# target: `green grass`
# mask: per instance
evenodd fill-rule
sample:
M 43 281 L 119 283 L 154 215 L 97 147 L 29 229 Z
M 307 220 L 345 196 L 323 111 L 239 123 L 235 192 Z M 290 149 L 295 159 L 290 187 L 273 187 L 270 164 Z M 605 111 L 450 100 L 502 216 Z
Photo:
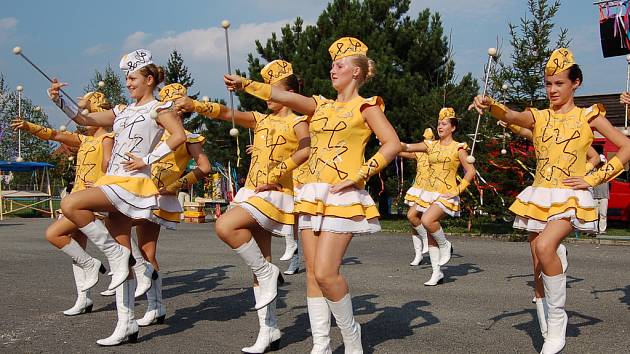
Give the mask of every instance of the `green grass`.
M 33 218 L 40 217 L 49 217 L 49 215 L 41 212 L 29 209 L 24 209 L 14 213 L 4 216 L 7 217 Z M 53 200 L 53 211 L 54 211 L 60 208 L 60 200 Z M 41 209 L 48 210 L 48 202 L 44 202 L 35 206 Z M 14 208 L 18 209 L 19 205 L 14 205 Z M 9 209 L 5 204 L 5 210 Z M 31 202 L 26 203 L 22 202 L 24 204 L 30 204 Z
M 468 220 L 463 218 L 450 218 L 444 219 L 441 223 L 446 232 L 451 233 L 475 235 L 503 235 L 515 240 L 519 240 L 526 237 L 526 233 L 512 228 L 512 223 L 497 221 L 493 221 L 488 217 L 479 217 L 473 220 L 473 224 L 470 232 L 467 227 Z M 411 233 L 412 230 L 407 218 L 395 217 L 390 219 L 384 219 L 380 220 L 383 231 L 392 232 Z M 630 230 L 624 223 L 618 222 L 609 222 L 607 230 L 607 235 L 614 236 L 630 236 Z M 580 233 L 577 238 L 592 238 L 596 235 L 590 234 Z M 576 237 L 574 233 L 570 237 Z

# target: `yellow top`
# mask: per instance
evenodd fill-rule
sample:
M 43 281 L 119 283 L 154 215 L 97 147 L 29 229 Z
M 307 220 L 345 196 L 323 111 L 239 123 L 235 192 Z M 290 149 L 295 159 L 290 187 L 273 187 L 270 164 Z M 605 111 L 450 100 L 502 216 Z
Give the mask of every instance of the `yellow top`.
M 436 192 L 443 194 L 449 193 L 454 194 L 458 194 L 457 183 L 457 172 L 460 164 L 459 155 L 459 150 L 468 148 L 466 143 L 460 143 L 456 141 L 452 141 L 449 145 L 442 145 L 439 140 L 436 141 L 429 141 L 425 142 L 428 148 L 427 152 L 429 163 L 429 175 L 424 186 L 425 190 Z
M 414 187 L 423 189 L 427 179 L 430 175 L 429 162 L 429 157 L 427 153 L 423 152 L 416 152 L 414 154 L 417 162 L 416 167 L 416 173 L 415 180 L 413 186 Z
M 384 104 L 382 98 L 375 96 L 367 99 L 359 96 L 347 102 L 339 102 L 319 96 L 314 96 L 317 106 L 310 122 L 309 128 L 311 139 L 311 152 L 308 162 L 309 173 L 303 183 L 321 183 L 336 184 L 356 174 L 365 161 L 364 153 L 367 142 L 373 132 L 366 123 L 362 115 L 362 109 L 367 106 L 373 106 L 377 105 L 384 111 Z M 359 187 L 363 187 L 364 181 Z
M 563 179 L 572 176 L 584 176 L 586 172 L 586 153 L 592 142 L 593 138 L 592 130 L 589 125 L 590 121 L 598 116 L 605 116 L 605 110 L 602 105 L 597 104 L 587 108 L 575 107 L 566 114 L 557 113 L 550 109 L 540 110 L 530 108 L 535 120 L 533 134 L 534 138 L 533 143 L 536 151 L 537 163 L 535 178 L 532 186 L 536 187 L 557 188 L 569 188 L 562 183 Z
M 186 131 L 187 138 L 186 143 L 181 145 L 173 152 L 164 157 L 164 158 L 151 166 L 151 177 L 157 188 L 160 189 L 169 185 L 177 181 L 185 171 L 188 164 L 191 158 L 189 151 L 188 153 L 187 144 L 202 143 L 206 140 L 203 136 Z M 162 144 L 166 141 L 170 135 L 166 130 L 161 138 Z
M 254 130 L 253 145 L 253 150 L 251 156 L 251 161 L 245 185 L 244 187 L 253 190 L 260 186 L 268 183 L 268 172 L 285 160 L 291 157 L 297 149 L 298 145 L 297 137 L 294 129 L 295 125 L 306 120 L 307 116 L 299 116 L 293 114 L 283 117 L 272 114 L 264 114 L 257 112 L 252 112 L 256 122 L 256 126 Z M 290 173 L 280 179 L 279 183 L 282 187 L 282 192 L 293 196 L 293 187 L 292 174 Z
M 75 192 L 83 190 L 87 188 L 85 182 L 93 184 L 101 177 L 105 175 L 105 172 L 102 168 L 103 153 L 102 142 L 105 138 L 113 138 L 113 132 L 96 137 L 77 134 L 76 135 L 81 142 L 76 158 L 76 166 L 74 186 L 71 192 Z

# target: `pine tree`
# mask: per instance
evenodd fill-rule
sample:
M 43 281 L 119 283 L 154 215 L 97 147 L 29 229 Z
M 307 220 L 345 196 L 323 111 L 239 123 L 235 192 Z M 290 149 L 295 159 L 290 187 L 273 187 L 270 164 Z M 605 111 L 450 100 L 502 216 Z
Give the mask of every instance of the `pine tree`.
M 124 86 L 118 73 L 113 70 L 109 64 L 105 69 L 103 74 L 96 69 L 94 76 L 84 90 L 85 92 L 98 91 L 104 93 L 109 103 L 113 106 L 119 104 L 127 104 L 128 101 L 124 93 L 126 91 Z M 102 80 L 106 85 L 102 88 L 97 85 Z

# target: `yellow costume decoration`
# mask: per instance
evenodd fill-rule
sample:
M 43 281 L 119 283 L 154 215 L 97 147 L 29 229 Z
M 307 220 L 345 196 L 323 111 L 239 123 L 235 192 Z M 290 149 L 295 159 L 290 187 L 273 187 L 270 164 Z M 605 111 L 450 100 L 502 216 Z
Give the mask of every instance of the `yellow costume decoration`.
M 369 233 L 380 230 L 377 219 L 379 213 L 370 196 L 363 188 L 365 183 L 364 179 L 360 179 L 355 188 L 350 188 L 338 193 L 330 193 L 329 189 L 334 185 L 354 177 L 364 166 L 364 156 L 366 144 L 372 133 L 362 115 L 362 109 L 376 105 L 384 111 L 384 104 L 380 97 L 363 98 L 359 96 L 347 102 L 340 102 L 313 95 L 317 105 L 309 126 L 311 141 L 311 152 L 308 162 L 308 172 L 304 179 L 304 183 L 296 200 L 297 204 L 296 209 L 300 214 L 300 228 L 311 228 L 315 231 L 326 230 L 334 232 Z M 379 160 L 379 169 L 387 163 Z
M 528 187 L 518 195 L 510 210 L 517 215 L 514 227 L 534 232 L 542 231 L 548 221 L 559 219 L 570 219 L 574 227 L 583 230 L 594 230 L 594 222 L 597 218 L 597 211 L 591 192 L 587 190 L 574 190 L 564 185 L 563 180 L 572 176 L 583 176 L 587 173 L 586 168 L 586 156 L 593 139 L 593 133 L 589 125 L 590 121 L 599 116 L 605 116 L 605 111 L 602 105 L 594 105 L 588 108 L 581 108 L 575 107 L 566 113 L 562 114 L 549 109 L 542 110 L 530 109 L 534 118 L 533 141 L 538 161 L 533 185 Z
M 330 54 L 333 61 L 349 56 L 356 55 L 367 55 L 368 47 L 361 41 L 355 38 L 351 37 L 343 37 L 334 42 L 329 48 L 328 50 Z
M 418 152 L 414 153 L 416 161 L 416 174 L 415 178 L 414 183 L 409 189 L 406 193 L 404 199 L 406 204 L 410 206 L 417 202 L 418 197 L 421 195 L 424 190 L 424 185 L 430 174 L 429 167 L 429 163 L 428 154 L 425 152 Z
M 444 212 L 452 216 L 459 216 L 460 211 L 459 200 L 460 187 L 457 183 L 457 173 L 460 165 L 459 150 L 468 148 L 467 144 L 454 141 L 447 145 L 443 145 L 439 140 L 426 142 L 429 165 L 429 172 L 424 185 L 424 191 L 418 198 L 416 202 L 418 211 L 424 212 L 434 203 L 440 207 Z M 448 110 L 446 114 L 442 115 L 442 110 L 440 115 L 441 119 L 454 118 L 454 111 Z M 441 196 L 450 194 L 455 197 L 447 199 Z M 465 182 L 462 182 L 462 190 L 466 187 Z
M 111 107 L 108 102 L 104 94 L 100 92 L 88 92 L 82 97 L 88 101 L 88 107 L 85 107 L 91 112 L 100 112 L 111 109 Z
M 182 85 L 178 83 L 174 83 L 165 86 L 161 89 L 159 93 L 159 97 L 161 102 L 167 102 L 175 100 L 179 98 L 186 97 L 187 95 L 187 88 Z
M 608 182 L 613 179 L 625 170 L 623 165 L 617 156 L 614 156 L 606 164 L 592 174 L 583 178 L 589 185 L 593 187 L 604 182 Z M 587 173 L 592 169 L 592 164 L 589 170 L 587 165 Z
M 258 81 L 253 81 L 249 79 L 243 78 L 242 79 L 243 90 L 247 93 L 262 100 L 267 101 L 271 98 L 271 92 L 272 88 L 270 84 L 257 82 Z
M 441 109 L 439 113 L 438 120 L 440 121 L 445 119 L 456 118 L 455 112 L 453 108 L 447 107 L 445 107 Z
M 256 122 L 253 139 L 253 150 L 251 156 L 251 162 L 244 187 L 240 189 L 234 199 L 234 203 L 248 211 L 260 225 L 268 231 L 281 236 L 291 235 L 294 222 L 293 177 L 291 171 L 297 167 L 291 157 L 298 147 L 297 137 L 294 130 L 296 125 L 306 120 L 307 116 L 299 116 L 292 114 L 283 117 L 272 114 L 264 114 L 256 112 L 251 112 Z M 268 184 L 280 184 L 280 190 L 273 190 L 255 193 L 256 188 Z
M 25 121 L 23 121 L 24 126 L 23 129 L 24 130 L 39 138 L 40 139 L 46 140 L 50 140 L 53 135 L 55 134 L 55 130 L 29 122 Z
M 203 144 L 205 140 L 203 136 L 186 131 L 187 138 L 186 143 L 179 146 L 176 150 L 169 154 L 159 161 L 151 165 L 151 173 L 152 181 L 158 189 L 168 189 L 172 185 L 176 184 L 186 169 L 191 157 L 188 151 L 187 145 L 197 143 Z M 178 223 L 180 220 L 181 206 L 175 195 L 160 195 L 158 198 L 158 205 L 159 209 L 153 211 L 153 216 L 159 219 L 151 219 L 157 222 L 168 228 L 174 228 L 173 223 Z M 166 131 L 161 138 L 163 144 L 171 135 Z
M 76 158 L 76 168 L 74 186 L 71 192 L 76 192 L 87 188 L 86 183 L 93 184 L 100 178 L 106 174 L 102 167 L 103 153 L 102 143 L 105 138 L 113 139 L 114 135 L 110 133 L 111 134 L 104 134 L 98 137 L 76 134 L 77 137 L 81 142 Z
M 272 85 L 293 74 L 292 65 L 284 60 L 274 60 L 266 65 L 261 71 L 261 74 L 265 83 Z
M 217 103 L 213 102 L 202 102 L 195 100 L 193 100 L 194 111 L 207 117 L 213 118 L 217 118 L 221 111 L 221 105 Z
M 568 69 L 572 66 L 576 64 L 574 57 L 572 53 L 569 49 L 565 48 L 559 48 L 554 50 L 545 66 L 545 76 L 553 76 L 558 74 Z

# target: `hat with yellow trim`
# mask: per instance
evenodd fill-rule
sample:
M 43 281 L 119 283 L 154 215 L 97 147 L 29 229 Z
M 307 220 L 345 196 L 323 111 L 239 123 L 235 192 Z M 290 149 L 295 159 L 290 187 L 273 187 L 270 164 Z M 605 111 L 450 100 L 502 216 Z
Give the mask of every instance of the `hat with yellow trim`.
M 88 101 L 88 105 L 87 109 L 91 112 L 101 112 L 111 108 L 104 94 L 100 92 L 88 92 L 82 97 Z
M 343 37 L 334 42 L 329 48 L 328 50 L 330 54 L 333 61 L 349 56 L 356 55 L 367 55 L 368 47 L 363 42 L 358 39 L 351 37 Z
M 274 60 L 266 65 L 260 72 L 263 78 L 265 83 L 270 84 L 274 84 L 283 79 L 293 74 L 292 66 L 289 62 L 282 60 Z
M 434 136 L 433 132 L 431 128 L 427 128 L 424 130 L 423 137 L 428 140 L 432 140 L 434 137 Z
M 565 48 L 559 48 L 554 50 L 546 64 L 545 69 L 545 75 L 552 76 L 560 73 L 568 69 L 572 66 L 576 64 L 573 54 L 569 49 Z
M 438 118 L 439 121 L 452 118 L 457 118 L 455 114 L 455 112 L 453 108 L 449 107 L 445 107 L 440 110 Z
M 187 95 L 187 88 L 182 85 L 178 83 L 174 83 L 165 86 L 160 90 L 159 94 L 159 98 L 161 102 L 167 102 L 172 101 L 179 98 L 186 97 Z

